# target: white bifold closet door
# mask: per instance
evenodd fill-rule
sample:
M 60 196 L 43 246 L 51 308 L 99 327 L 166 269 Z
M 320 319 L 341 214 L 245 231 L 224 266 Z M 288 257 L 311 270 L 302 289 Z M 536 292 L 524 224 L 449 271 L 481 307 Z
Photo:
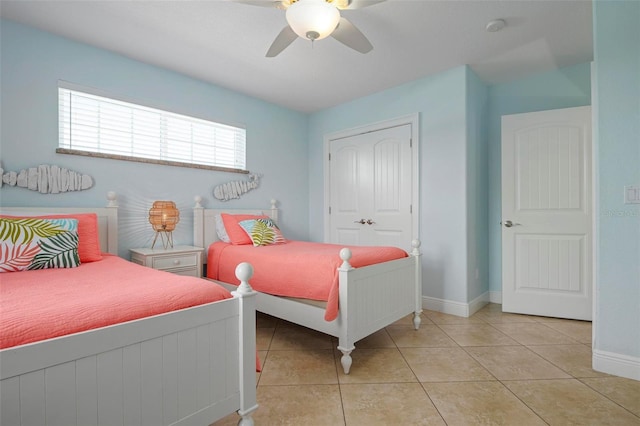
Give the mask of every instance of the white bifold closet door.
M 334 140 L 330 141 L 330 242 L 348 245 L 386 245 L 411 250 L 411 239 L 415 238 L 412 223 L 412 166 L 411 125 L 407 124 Z

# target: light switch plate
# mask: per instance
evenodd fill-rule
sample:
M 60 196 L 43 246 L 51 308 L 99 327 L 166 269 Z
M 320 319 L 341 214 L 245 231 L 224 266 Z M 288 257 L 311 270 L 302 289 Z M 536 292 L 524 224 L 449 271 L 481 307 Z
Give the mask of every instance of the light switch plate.
M 627 204 L 640 204 L 640 186 L 634 185 L 632 186 L 625 186 L 624 189 L 625 193 L 624 194 L 624 203 Z

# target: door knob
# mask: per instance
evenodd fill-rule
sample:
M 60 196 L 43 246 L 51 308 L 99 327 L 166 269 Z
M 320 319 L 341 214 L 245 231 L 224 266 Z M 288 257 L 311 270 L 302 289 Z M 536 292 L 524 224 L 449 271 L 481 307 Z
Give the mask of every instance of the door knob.
M 512 221 L 508 220 L 504 222 L 504 226 L 509 228 L 515 226 L 522 225 L 519 223 L 513 223 Z
M 370 219 L 369 219 L 365 222 L 369 225 L 375 224 L 375 222 Z
M 354 221 L 354 223 L 364 224 L 367 223 L 363 218 L 358 221 Z

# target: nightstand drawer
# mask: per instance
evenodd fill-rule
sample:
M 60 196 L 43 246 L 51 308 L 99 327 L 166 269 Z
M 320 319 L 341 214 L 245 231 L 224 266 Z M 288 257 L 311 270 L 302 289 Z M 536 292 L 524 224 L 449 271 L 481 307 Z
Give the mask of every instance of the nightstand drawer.
M 193 268 L 181 269 L 174 269 L 168 271 L 171 272 L 177 275 L 188 276 L 196 277 L 200 278 L 201 277 L 200 273 L 196 267 L 191 267 Z
M 183 268 L 197 266 L 198 262 L 199 253 L 188 253 L 190 254 L 179 255 L 175 255 L 164 257 L 154 257 L 152 261 L 152 268 L 157 269 L 163 270 L 175 268 Z
M 182 275 L 188 275 L 198 277 L 202 277 L 202 257 L 203 249 L 195 246 L 177 246 L 166 249 L 134 248 L 130 249 L 131 257 L 131 261 L 138 264 L 155 269 Z

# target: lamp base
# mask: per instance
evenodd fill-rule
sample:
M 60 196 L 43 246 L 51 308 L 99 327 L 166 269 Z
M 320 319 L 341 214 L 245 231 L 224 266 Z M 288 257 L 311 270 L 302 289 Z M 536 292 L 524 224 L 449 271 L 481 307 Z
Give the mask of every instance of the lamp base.
M 152 248 L 153 249 L 157 240 L 158 240 L 158 235 L 160 235 L 160 238 L 162 242 L 164 250 L 165 249 L 169 248 L 173 248 L 173 242 L 172 231 L 158 230 L 154 238 L 151 249 Z

